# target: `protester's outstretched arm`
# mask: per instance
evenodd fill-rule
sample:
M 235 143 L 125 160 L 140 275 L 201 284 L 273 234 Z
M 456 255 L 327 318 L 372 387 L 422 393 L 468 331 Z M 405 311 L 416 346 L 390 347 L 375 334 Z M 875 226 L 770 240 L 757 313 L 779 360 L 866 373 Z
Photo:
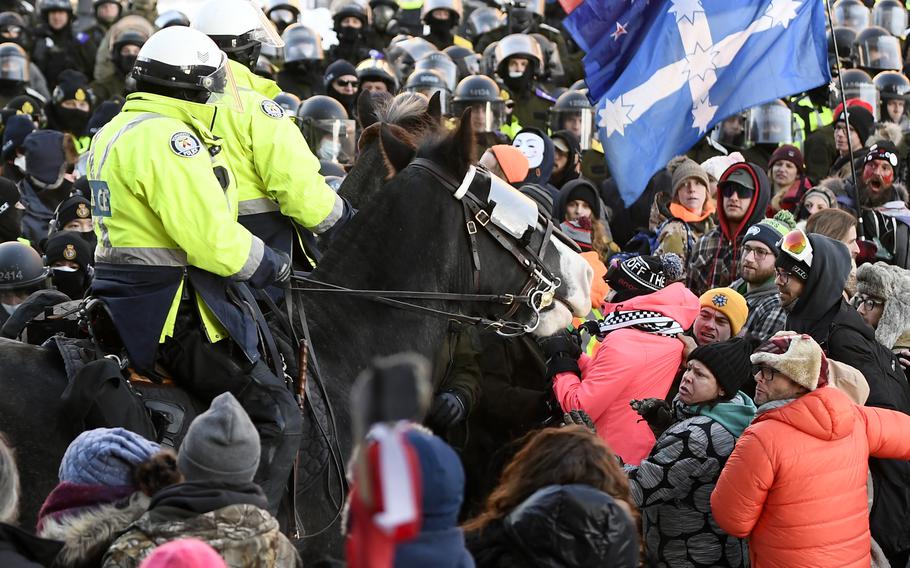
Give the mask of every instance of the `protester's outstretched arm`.
M 888 459 L 910 460 L 910 438 L 906 434 L 910 429 L 910 416 L 897 411 L 867 407 L 857 407 L 864 419 L 866 427 L 866 433 L 869 443 L 869 452 L 871 456 Z

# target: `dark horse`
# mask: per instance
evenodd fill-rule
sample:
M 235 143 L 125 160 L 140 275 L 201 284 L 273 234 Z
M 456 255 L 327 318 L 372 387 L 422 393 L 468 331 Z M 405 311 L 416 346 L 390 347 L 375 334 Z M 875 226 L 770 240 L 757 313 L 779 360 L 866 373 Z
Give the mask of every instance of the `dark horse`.
M 530 275 L 507 249 L 482 229 L 476 233 L 477 252 L 482 264 L 477 288 L 462 204 L 452 196 L 455 188 L 446 186 L 432 171 L 412 164 L 399 171 L 393 163 L 385 166 L 396 175 L 384 186 L 381 199 L 372 199 L 339 234 L 311 277 L 320 281 L 358 289 L 497 294 L 519 294 Z M 360 297 L 299 292 L 305 307 L 327 401 L 334 410 L 335 424 L 323 424 L 339 459 L 348 460 L 353 444 L 348 400 L 353 379 L 376 357 L 410 350 L 430 357 L 439 345 L 447 325 L 446 319 L 403 310 Z M 0 426 L 17 452 L 23 485 L 23 526 L 32 526 L 40 503 L 56 483 L 58 465 L 70 440 L 67 425 L 62 422 L 59 399 L 66 382 L 58 356 L 45 349 L 7 340 L 0 340 Z M 304 445 L 303 467 L 315 466 L 317 481 L 298 488 L 298 513 L 303 525 L 302 552 L 306 560 L 325 555 L 342 556 L 340 517 L 343 466 Z M 540 314 L 536 335 L 554 334 L 571 322 L 571 312 L 586 314 L 592 271 L 582 259 L 552 235 L 541 255 L 543 265 L 561 281 L 554 302 Z M 474 146 L 469 117 L 455 132 L 422 145 L 416 154 L 458 184 L 474 161 Z M 423 305 L 452 312 L 498 319 L 506 313 L 508 306 L 477 302 L 419 301 Z M 478 175 L 470 187 L 472 193 L 486 195 L 490 179 Z M 536 318 L 531 309 L 524 305 L 510 319 L 527 324 Z M 538 226 L 535 240 L 540 244 L 543 231 Z M 307 392 L 318 390 L 312 377 Z

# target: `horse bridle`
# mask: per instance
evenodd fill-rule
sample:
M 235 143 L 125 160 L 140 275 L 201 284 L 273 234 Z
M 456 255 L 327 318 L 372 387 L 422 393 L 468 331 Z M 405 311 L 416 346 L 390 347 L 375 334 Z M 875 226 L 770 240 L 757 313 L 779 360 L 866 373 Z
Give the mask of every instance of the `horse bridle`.
M 461 202 L 472 262 L 474 294 L 389 290 L 357 290 L 316 280 L 299 274 L 294 276 L 294 280 L 319 287 L 303 287 L 291 289 L 311 293 L 330 293 L 363 297 L 403 309 L 423 312 L 472 325 L 477 325 L 493 329 L 501 336 L 511 337 L 533 332 L 540 324 L 540 313 L 550 307 L 557 298 L 555 293 L 562 281 L 544 265 L 542 258 L 552 236 L 562 237 L 550 218 L 538 214 L 538 222 L 544 226 L 541 242 L 536 250 L 531 248 L 530 237 L 525 245 L 491 221 L 490 204 L 470 190 L 478 174 L 492 179 L 492 174 L 471 165 L 460 183 L 429 159 L 417 158 L 408 165 L 428 173 L 449 190 L 455 199 Z M 528 274 L 528 279 L 517 294 L 479 294 L 482 266 L 477 235 L 482 229 L 507 251 Z M 401 300 L 437 300 L 457 302 L 476 302 L 502 304 L 509 308 L 497 321 L 405 302 Z M 534 322 L 526 325 L 511 320 L 522 306 L 527 306 L 534 314 Z M 563 237 L 565 243 L 577 251 L 577 245 Z M 539 233 L 534 225 L 534 234 Z

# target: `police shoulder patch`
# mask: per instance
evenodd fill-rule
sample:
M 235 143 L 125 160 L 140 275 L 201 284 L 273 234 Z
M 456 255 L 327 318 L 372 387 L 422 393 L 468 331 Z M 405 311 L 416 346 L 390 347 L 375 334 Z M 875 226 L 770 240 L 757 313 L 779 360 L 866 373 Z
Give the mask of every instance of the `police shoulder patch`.
M 261 101 L 260 106 L 263 113 L 272 118 L 276 119 L 280 119 L 285 117 L 284 109 L 274 101 L 269 99 L 265 99 Z
M 173 134 L 170 140 L 170 147 L 175 154 L 182 157 L 192 157 L 198 154 L 202 146 L 200 141 L 192 134 L 188 132 L 178 132 Z

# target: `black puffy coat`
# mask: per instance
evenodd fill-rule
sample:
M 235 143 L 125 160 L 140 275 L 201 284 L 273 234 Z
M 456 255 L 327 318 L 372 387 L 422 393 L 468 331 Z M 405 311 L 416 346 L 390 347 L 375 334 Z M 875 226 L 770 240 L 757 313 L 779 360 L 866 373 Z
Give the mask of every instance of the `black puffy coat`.
M 627 512 L 608 494 L 586 485 L 552 485 L 538 490 L 504 518 L 490 523 L 480 531 L 467 534 L 467 547 L 474 557 L 478 568 L 504 568 L 513 567 L 536 568 L 563 568 L 600 566 L 614 568 L 631 568 L 639 566 L 639 541 L 635 524 Z
M 11 525 L 4 523 L 0 523 L 0 565 L 4 568 L 39 568 L 43 566 L 51 566 L 57 554 L 64 544 L 59 542 L 40 538 Z

